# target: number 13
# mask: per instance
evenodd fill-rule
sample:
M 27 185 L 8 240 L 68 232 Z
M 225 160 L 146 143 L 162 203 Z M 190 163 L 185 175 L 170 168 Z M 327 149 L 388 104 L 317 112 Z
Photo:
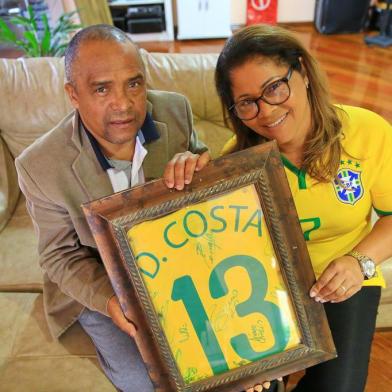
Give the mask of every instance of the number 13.
M 257 313 L 265 315 L 270 323 L 275 340 L 274 344 L 270 349 L 263 351 L 255 351 L 251 346 L 248 336 L 244 333 L 234 336 L 230 340 L 231 346 L 239 356 L 252 362 L 273 353 L 282 352 L 288 343 L 290 331 L 282 322 L 280 309 L 276 304 L 265 300 L 268 286 L 267 275 L 263 266 L 258 260 L 253 257 L 245 255 L 235 255 L 222 260 L 211 272 L 209 282 L 210 296 L 215 299 L 220 298 L 228 294 L 228 288 L 224 278 L 227 271 L 235 267 L 243 267 L 247 272 L 251 281 L 251 296 L 245 301 L 236 305 L 236 312 L 239 317 L 244 317 L 253 313 Z M 227 363 L 193 281 L 189 274 L 174 280 L 172 294 L 172 300 L 177 301 L 182 300 L 186 310 L 214 374 L 218 374 L 230 370 Z

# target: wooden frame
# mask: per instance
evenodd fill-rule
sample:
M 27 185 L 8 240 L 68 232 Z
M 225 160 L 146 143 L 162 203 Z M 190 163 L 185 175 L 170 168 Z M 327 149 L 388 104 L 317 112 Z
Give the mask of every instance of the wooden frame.
M 258 383 L 297 371 L 335 357 L 335 350 L 323 307 L 308 296 L 315 279 L 308 253 L 276 143 L 270 142 L 211 162 L 208 167 L 195 175 L 193 181 L 182 191 L 168 190 L 161 179 L 85 204 L 83 209 L 111 281 L 126 317 L 138 325 L 137 344 L 157 391 L 202 391 L 213 390 L 238 392 Z M 211 315 L 217 308 L 226 321 L 218 328 L 218 318 Z M 241 212 L 254 212 L 241 223 Z M 236 287 L 237 299 L 230 298 L 231 287 Z M 239 199 L 241 205 L 232 205 Z

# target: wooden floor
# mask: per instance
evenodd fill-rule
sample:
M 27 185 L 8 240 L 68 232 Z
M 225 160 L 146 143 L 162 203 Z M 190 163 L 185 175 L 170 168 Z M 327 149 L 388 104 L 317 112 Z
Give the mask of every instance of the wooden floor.
M 327 36 L 318 34 L 310 24 L 285 26 L 293 31 L 318 60 L 327 74 L 333 98 L 336 102 L 360 106 L 373 110 L 392 122 L 392 48 L 384 49 L 376 47 L 368 47 L 363 43 L 364 34 L 342 35 Z M 377 332 L 373 344 L 366 392 L 392 392 L 392 332 Z M 219 53 L 225 40 L 195 40 L 197 41 L 167 42 L 147 42 L 138 45 L 150 51 L 161 52 L 198 53 Z M 0 57 L 16 57 L 19 53 L 10 51 L 0 51 Z M 292 376 L 292 381 L 298 380 L 299 374 Z M 333 388 L 333 377 L 331 383 L 331 391 Z
M 392 392 L 392 332 L 376 332 L 373 343 L 369 367 L 368 377 L 365 392 Z M 303 371 L 290 375 L 288 386 L 287 384 L 287 392 L 290 392 L 296 383 L 303 374 Z M 331 380 L 331 391 L 333 391 L 333 377 Z M 317 388 L 315 385 L 315 392 L 317 392 Z

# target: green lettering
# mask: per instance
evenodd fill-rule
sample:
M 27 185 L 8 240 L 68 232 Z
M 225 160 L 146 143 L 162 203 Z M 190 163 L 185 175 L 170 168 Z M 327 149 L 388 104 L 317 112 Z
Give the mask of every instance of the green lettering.
M 182 301 L 194 328 L 214 375 L 229 371 L 229 368 L 212 326 L 194 283 L 192 279 L 188 274 L 174 280 L 171 297 L 173 301 Z
M 252 226 L 257 228 L 258 230 L 258 236 L 261 237 L 262 235 L 262 219 L 261 221 L 262 215 L 262 211 L 258 209 L 253 213 L 253 214 L 249 220 L 244 227 L 242 231 L 243 232 L 245 232 L 249 226 Z M 257 223 L 252 223 L 252 222 L 256 217 L 257 219 Z
M 168 236 L 168 232 L 171 227 L 177 223 L 178 222 L 174 221 L 167 225 L 164 231 L 164 239 L 167 245 L 168 245 L 173 248 L 180 248 L 186 244 L 189 240 L 187 239 L 186 238 L 183 242 L 176 244 L 170 240 Z
M 248 206 L 239 206 L 231 205 L 233 206 L 229 206 L 229 208 L 232 208 L 236 210 L 235 223 L 235 232 L 238 232 L 239 227 L 240 213 L 241 210 L 248 209 Z
M 216 229 L 212 228 L 211 231 L 216 233 L 224 231 L 226 229 L 227 225 L 226 221 L 223 218 L 216 215 L 215 216 L 215 211 L 219 209 L 224 209 L 224 207 L 222 206 L 216 206 L 211 209 L 210 214 L 212 218 L 220 222 L 222 226 L 221 227 L 220 229 Z
M 300 219 L 301 226 L 304 223 L 309 222 L 313 224 L 313 225 L 310 229 L 306 230 L 303 229 L 303 234 L 306 241 L 310 240 L 310 233 L 320 228 L 321 222 L 320 218 L 318 217 L 314 218 Z
M 252 362 L 271 354 L 278 353 L 284 350 L 290 338 L 290 332 L 286 325 L 283 314 L 277 305 L 265 299 L 268 287 L 268 277 L 263 265 L 254 257 L 245 255 L 235 255 L 222 260 L 211 272 L 209 283 L 209 287 L 212 298 L 220 298 L 228 294 L 229 290 L 225 280 L 225 276 L 226 272 L 235 267 L 243 267 L 247 272 L 251 281 L 251 293 L 248 299 L 234 306 L 239 317 L 245 317 L 251 314 L 257 313 L 265 315 L 269 322 L 275 339 L 273 346 L 265 351 L 255 351 L 251 345 L 249 338 L 244 332 L 231 338 L 231 345 L 236 353 L 242 358 L 246 359 Z
M 140 271 L 144 274 L 153 279 L 154 279 L 157 274 L 158 274 L 160 267 L 159 259 L 154 255 L 151 253 L 147 252 L 143 252 L 136 256 L 136 261 L 139 265 L 140 263 L 139 261 L 141 257 L 146 257 L 151 260 L 154 264 L 153 268 L 149 271 L 139 266 Z M 151 263 L 147 263 L 150 264 L 151 266 Z M 147 267 L 147 265 L 144 266 Z
M 207 220 L 206 219 L 204 215 L 200 212 L 195 210 L 190 210 L 192 211 L 187 212 L 184 218 L 183 223 L 184 228 L 187 234 L 192 237 L 197 238 L 204 235 L 207 230 L 208 226 Z M 188 223 L 188 219 L 191 215 L 192 214 L 200 217 L 203 224 L 203 228 L 201 232 L 202 233 L 196 234 L 198 233 L 193 233 L 189 228 Z

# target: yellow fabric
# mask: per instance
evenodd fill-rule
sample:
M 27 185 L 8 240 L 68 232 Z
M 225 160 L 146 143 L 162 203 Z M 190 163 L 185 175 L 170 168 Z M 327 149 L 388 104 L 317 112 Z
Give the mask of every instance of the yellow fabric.
M 266 226 L 254 185 L 242 187 L 231 193 L 190 206 L 152 221 L 147 221 L 134 226 L 128 232 L 129 240 L 154 307 L 166 336 L 174 358 L 186 384 L 208 378 L 221 372 L 223 368 L 234 369 L 270 354 L 283 351 L 298 346 L 300 337 L 290 300 L 285 289 L 285 285 Z M 242 334 L 247 336 L 255 353 L 248 357 L 242 344 L 229 343 Z M 217 281 L 212 279 L 222 266 L 230 266 Z M 226 285 L 227 291 L 222 295 L 215 294 Z M 248 258 L 247 270 L 242 263 L 243 258 Z M 201 323 L 202 342 L 197 334 Z M 214 359 L 207 360 L 209 351 Z M 145 238 L 154 238 L 154 241 L 146 242 Z M 205 336 L 208 331 L 214 331 L 211 336 Z M 203 340 L 209 343 L 206 350 Z
M 392 214 L 392 184 L 389 180 L 392 176 L 392 127 L 388 122 L 373 112 L 360 108 L 342 105 L 345 114 L 341 114 L 344 136 L 342 143 L 345 151 L 342 155 L 341 162 L 337 175 L 347 188 L 356 189 L 356 193 L 338 186 L 334 182 L 318 184 L 305 173 L 297 169 L 288 161 L 282 157 L 290 187 L 304 234 L 316 277 L 320 276 L 323 271 L 332 260 L 343 255 L 354 248 L 371 230 L 371 209 L 375 209 L 379 215 L 387 215 Z M 378 277 L 364 281 L 364 285 L 380 286 L 385 287 L 385 281 L 378 267 Z M 235 136 L 224 147 L 223 154 L 230 152 L 235 144 Z M 353 179 L 358 174 L 358 180 Z M 363 191 L 358 191 L 359 186 Z

